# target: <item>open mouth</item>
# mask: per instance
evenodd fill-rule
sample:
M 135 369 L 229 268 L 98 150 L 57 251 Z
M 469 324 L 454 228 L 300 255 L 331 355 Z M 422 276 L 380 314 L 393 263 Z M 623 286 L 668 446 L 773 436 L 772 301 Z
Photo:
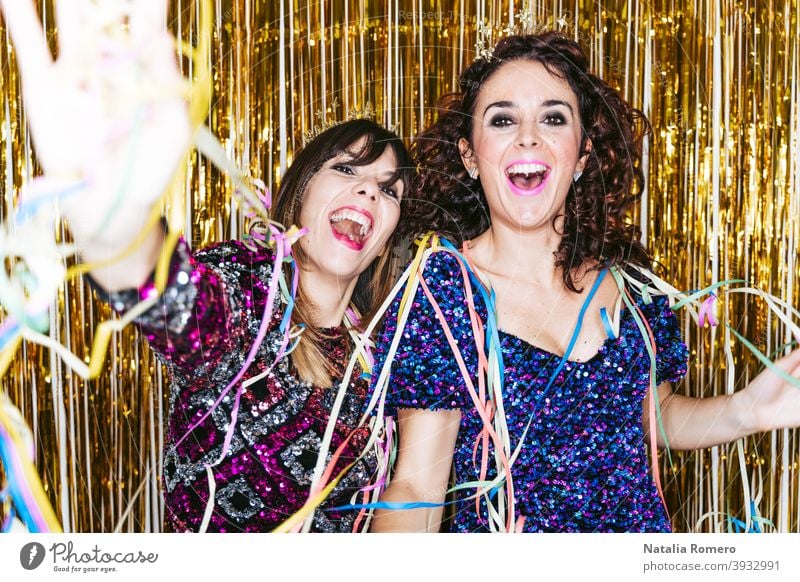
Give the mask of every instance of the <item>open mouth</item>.
M 542 189 L 550 172 L 550 168 L 544 164 L 536 162 L 527 162 L 523 163 L 515 163 L 508 167 L 505 173 L 512 191 L 519 195 L 535 195 Z
M 347 246 L 355 250 L 362 250 L 372 232 L 373 226 L 373 221 L 372 216 L 363 211 L 350 208 L 340 208 L 330 215 L 329 219 L 333 233 L 336 238 Z

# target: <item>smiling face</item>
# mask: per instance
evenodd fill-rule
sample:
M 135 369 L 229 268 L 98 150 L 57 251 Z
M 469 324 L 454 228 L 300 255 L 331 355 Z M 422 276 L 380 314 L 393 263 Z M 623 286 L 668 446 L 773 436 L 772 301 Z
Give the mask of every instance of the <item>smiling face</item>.
M 581 126 L 577 97 L 565 80 L 553 75 L 539 61 L 515 60 L 502 65 L 482 86 L 473 113 L 471 144 L 464 140 L 460 143 L 464 163 L 469 171 L 477 169 L 490 211 L 493 228 L 503 225 L 514 230 L 551 229 L 554 217 L 563 214 L 566 200 L 575 172 L 582 171 L 587 157 L 581 150 Z
M 327 161 L 309 182 L 304 193 L 299 222 L 309 232 L 299 240 L 304 253 L 303 269 L 335 280 L 337 285 L 346 287 L 356 279 L 385 248 L 397 225 L 400 214 L 400 202 L 404 189 L 403 181 L 395 180 L 397 164 L 393 149 L 387 146 L 380 156 L 371 163 L 364 165 L 350 164 L 361 150 L 362 142 L 356 142 L 350 149 Z

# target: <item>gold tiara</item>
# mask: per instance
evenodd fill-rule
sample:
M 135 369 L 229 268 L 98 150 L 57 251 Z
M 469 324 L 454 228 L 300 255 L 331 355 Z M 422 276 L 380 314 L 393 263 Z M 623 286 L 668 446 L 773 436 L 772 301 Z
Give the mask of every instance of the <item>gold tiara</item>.
M 340 120 L 329 118 L 326 110 L 320 110 L 314 113 L 314 118 L 318 121 L 313 127 L 303 133 L 303 137 L 304 145 L 311 141 L 326 130 L 348 121 L 359 119 L 363 119 L 375 121 L 375 112 L 371 103 L 367 103 L 363 108 L 353 108 L 346 114 L 345 119 Z M 339 102 L 338 98 L 333 98 L 330 108 L 334 112 L 339 106 Z M 385 128 L 397 135 L 399 130 L 399 123 Z
M 538 22 L 535 14 L 528 8 L 514 14 L 513 22 L 498 30 L 497 36 L 495 38 L 495 27 L 484 22 L 478 22 L 476 28 L 477 37 L 475 46 L 476 52 L 475 60 L 482 59 L 488 61 L 492 59 L 495 46 L 499 40 L 505 37 L 521 35 L 535 35 L 551 30 L 561 30 L 567 27 L 568 18 L 563 15 Z

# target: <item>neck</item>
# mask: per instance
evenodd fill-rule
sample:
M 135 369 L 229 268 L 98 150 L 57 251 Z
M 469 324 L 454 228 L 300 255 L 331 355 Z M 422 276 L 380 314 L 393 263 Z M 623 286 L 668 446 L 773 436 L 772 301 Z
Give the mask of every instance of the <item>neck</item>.
M 349 304 L 358 278 L 347 281 L 337 278 L 327 277 L 311 271 L 301 271 L 299 284 L 311 307 L 309 311 L 312 319 L 311 324 L 322 328 L 335 327 L 341 325 L 347 308 Z
M 471 242 L 470 247 L 471 256 L 481 269 L 502 277 L 543 287 L 557 288 L 563 286 L 561 269 L 556 267 L 554 254 L 559 246 L 562 237 L 552 229 L 524 232 L 494 225 Z

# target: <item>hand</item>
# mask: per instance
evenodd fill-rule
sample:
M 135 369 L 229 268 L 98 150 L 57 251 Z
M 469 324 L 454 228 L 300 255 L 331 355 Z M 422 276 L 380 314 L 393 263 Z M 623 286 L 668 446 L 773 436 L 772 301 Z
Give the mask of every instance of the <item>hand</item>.
M 0 0 L 4 18 L 12 36 L 23 83 L 25 110 L 32 132 L 36 153 L 47 176 L 58 181 L 85 180 L 88 187 L 64 199 L 59 205 L 80 248 L 95 245 L 122 250 L 138 234 L 151 208 L 165 191 L 189 144 L 191 131 L 185 95 L 186 85 L 177 68 L 174 42 L 165 27 L 166 0 L 99 1 L 77 0 L 55 2 L 58 27 L 58 59 L 52 59 L 32 0 Z
M 742 392 L 742 412 L 745 417 L 750 416 L 754 424 L 755 431 L 760 432 L 781 428 L 788 428 L 800 426 L 800 387 L 789 383 L 774 371 L 768 368 L 758 375 Z M 776 366 L 785 373 L 800 380 L 800 348 L 781 359 L 775 362 Z

